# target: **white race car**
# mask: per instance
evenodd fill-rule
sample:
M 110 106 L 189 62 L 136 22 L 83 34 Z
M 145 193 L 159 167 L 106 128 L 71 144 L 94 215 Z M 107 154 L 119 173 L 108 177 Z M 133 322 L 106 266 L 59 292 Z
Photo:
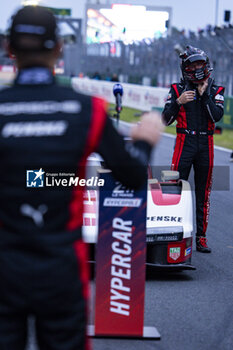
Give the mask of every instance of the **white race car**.
M 179 179 L 179 173 L 175 171 L 161 171 L 161 183 L 156 179 L 148 179 L 147 204 L 147 228 L 146 232 L 147 252 L 146 264 L 155 268 L 172 270 L 196 269 L 191 263 L 192 249 L 193 213 L 192 194 L 189 182 Z M 95 245 L 97 241 L 98 233 L 98 190 L 87 190 L 84 195 L 83 235 L 85 242 L 89 243 L 91 248 L 91 261 L 94 260 Z M 101 161 L 95 156 L 89 158 L 89 164 L 97 166 Z

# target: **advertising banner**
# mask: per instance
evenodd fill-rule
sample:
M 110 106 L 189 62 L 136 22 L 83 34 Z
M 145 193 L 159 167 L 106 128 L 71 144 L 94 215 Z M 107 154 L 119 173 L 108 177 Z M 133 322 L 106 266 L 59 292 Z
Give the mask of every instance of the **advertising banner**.
M 96 257 L 96 295 L 95 318 L 95 335 L 100 336 L 120 336 L 131 337 L 143 335 L 144 311 L 145 271 L 146 247 L 146 198 L 147 194 L 146 183 L 143 189 L 139 191 L 128 190 L 113 178 L 110 172 L 100 175 L 105 181 L 105 187 L 100 190 L 99 207 L 99 232 Z
M 132 108 L 136 108 L 143 111 L 151 111 L 152 108 L 157 108 L 162 109 L 166 101 L 169 89 L 167 88 L 156 87 L 152 87 L 123 83 L 124 93 L 122 102 L 124 106 Z M 114 83 L 105 81 L 98 81 L 93 79 L 83 78 L 72 78 L 72 85 L 75 90 L 81 92 L 91 95 L 97 95 L 102 97 L 110 103 L 115 103 L 115 98 L 112 92 Z

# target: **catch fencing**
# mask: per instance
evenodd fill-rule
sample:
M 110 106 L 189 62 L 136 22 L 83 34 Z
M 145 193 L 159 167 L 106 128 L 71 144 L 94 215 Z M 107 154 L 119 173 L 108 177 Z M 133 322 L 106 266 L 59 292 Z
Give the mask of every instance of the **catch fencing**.
M 129 45 L 124 44 L 122 41 L 99 44 L 91 44 L 83 46 L 82 61 L 81 69 L 83 74 L 92 77 L 98 73 L 103 80 L 110 80 L 113 74 L 117 74 L 122 82 L 162 87 L 167 87 L 172 83 L 179 81 L 181 76 L 180 67 L 180 60 L 177 53 L 178 50 L 190 45 L 203 49 L 209 56 L 211 64 L 214 69 L 212 75 L 215 79 L 216 83 L 225 87 L 227 96 L 233 96 L 233 67 L 232 63 L 233 57 L 233 27 L 219 29 L 209 27 L 208 30 L 197 33 L 191 32 L 187 35 L 178 31 L 173 31 L 172 35 L 165 38 L 153 39 L 145 39 L 140 42 L 135 42 Z

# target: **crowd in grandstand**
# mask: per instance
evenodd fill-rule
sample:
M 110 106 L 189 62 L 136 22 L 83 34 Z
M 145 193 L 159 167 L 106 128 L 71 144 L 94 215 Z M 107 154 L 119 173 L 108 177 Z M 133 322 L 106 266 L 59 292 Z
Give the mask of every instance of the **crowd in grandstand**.
M 217 82 L 226 86 L 227 95 L 233 95 L 233 72 L 231 63 L 233 51 L 233 28 L 231 25 L 222 27 L 215 27 L 208 25 L 206 29 L 196 32 L 172 29 L 171 35 L 157 39 L 145 39 L 140 42 L 135 42 L 130 45 L 126 45 L 122 42 L 115 43 L 120 47 L 120 50 L 116 50 L 116 54 L 112 54 L 112 48 L 110 43 L 96 44 L 87 45 L 86 50 L 85 65 L 83 68 L 85 73 L 91 76 L 95 73 L 92 69 L 99 72 L 104 79 L 107 71 L 111 70 L 116 72 L 123 77 L 124 80 L 134 83 L 142 83 L 144 77 L 151 77 L 151 85 L 158 86 L 169 86 L 170 81 L 176 80 L 180 77 L 179 62 L 177 59 L 177 52 L 183 49 L 189 44 L 195 47 L 199 47 L 208 53 L 215 72 L 215 78 Z M 120 51 L 120 55 L 117 55 L 117 51 Z M 95 64 L 93 69 L 93 59 Z
M 189 44 L 193 46 L 203 49 L 208 55 L 215 72 L 215 81 L 225 86 L 227 95 L 233 95 L 233 72 L 232 63 L 233 47 L 233 26 L 229 25 L 221 27 L 215 27 L 208 24 L 205 29 L 201 29 L 196 32 L 191 31 L 179 30 L 172 28 L 170 35 L 156 39 L 147 39 L 127 45 L 122 42 L 83 45 L 82 73 L 91 77 L 97 72 L 102 79 L 106 79 L 114 74 L 118 75 L 122 81 L 141 84 L 145 77 L 149 77 L 149 83 L 153 86 L 169 86 L 171 81 L 176 80 L 180 77 L 179 62 L 177 59 L 177 51 L 181 50 Z M 0 41 L 0 65 L 7 64 L 11 62 L 4 52 L 3 37 L 1 34 Z

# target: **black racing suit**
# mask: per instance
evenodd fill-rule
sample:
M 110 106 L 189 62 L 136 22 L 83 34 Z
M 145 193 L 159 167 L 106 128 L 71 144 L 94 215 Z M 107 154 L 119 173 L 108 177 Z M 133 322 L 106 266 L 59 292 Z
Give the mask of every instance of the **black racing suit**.
M 86 248 L 81 238 L 83 202 L 83 188 L 69 187 L 63 188 L 26 188 L 27 170 L 41 170 L 51 174 L 62 173 L 75 174 L 81 178 L 85 178 L 85 166 L 87 158 L 93 151 L 98 151 L 117 178 L 124 184 L 135 188 L 141 186 L 147 179 L 147 165 L 152 147 L 147 142 L 137 141 L 126 149 L 123 138 L 117 133 L 106 113 L 106 105 L 103 100 L 74 92 L 71 88 L 59 86 L 55 81 L 50 71 L 44 68 L 28 68 L 20 72 L 13 86 L 0 92 L 0 98 L 0 236 L 0 349 L 21 350 L 25 349 L 27 316 L 31 314 L 35 315 L 37 339 L 40 349 L 82 350 L 87 349 L 85 333 L 86 319 L 87 276 L 86 263 Z
M 179 171 L 181 179 L 187 180 L 193 164 L 194 170 L 195 191 L 196 199 L 196 222 L 197 236 L 205 236 L 207 228 L 209 212 L 209 199 L 211 187 L 214 152 L 213 143 L 213 135 L 215 127 L 215 122 L 217 122 L 222 118 L 224 111 L 224 88 L 214 84 L 213 80 L 209 77 L 207 89 L 202 96 L 199 95 L 196 87 L 188 82 L 181 81 L 181 83 L 172 84 L 163 112 L 163 118 L 167 126 L 177 120 L 177 137 L 172 162 L 172 168 Z M 177 98 L 186 90 L 195 90 L 196 94 L 196 99 L 181 106 L 176 102 Z

